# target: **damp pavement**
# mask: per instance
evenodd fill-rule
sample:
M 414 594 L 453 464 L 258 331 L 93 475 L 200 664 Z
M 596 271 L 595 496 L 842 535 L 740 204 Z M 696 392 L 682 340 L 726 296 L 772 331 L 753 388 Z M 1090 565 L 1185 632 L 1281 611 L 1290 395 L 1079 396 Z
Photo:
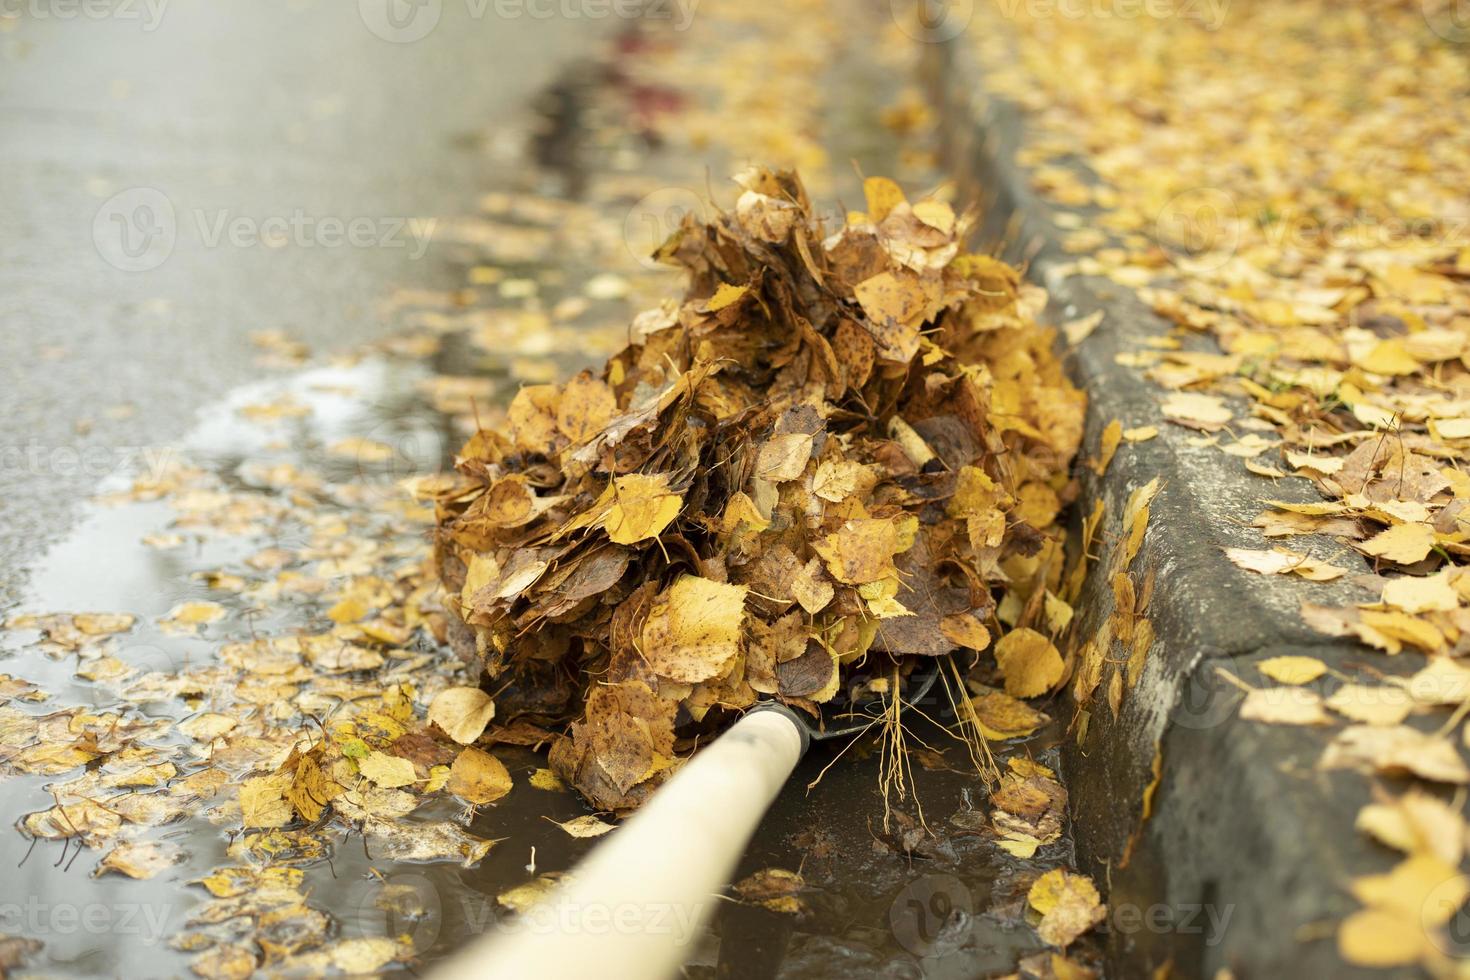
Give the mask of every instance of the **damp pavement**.
M 339 349 L 379 336 L 387 326 L 377 302 L 395 285 L 451 287 L 459 278 L 428 234 L 435 216 L 467 213 L 484 190 L 495 145 L 537 92 L 618 25 L 615 20 L 531 17 L 523 8 L 464 3 L 403 4 L 393 0 L 319 4 L 285 0 L 153 0 L 96 5 L 34 0 L 0 8 L 0 384 L 0 610 L 12 602 L 37 555 L 77 520 L 79 503 L 107 476 L 135 467 L 143 450 L 182 436 L 198 409 L 227 390 L 264 375 L 251 333 L 278 329 L 316 350 Z
M 410 220 L 471 213 L 525 144 L 524 111 L 532 103 L 556 117 L 536 148 L 552 165 L 586 152 L 571 133 L 586 116 L 587 60 L 615 23 L 477 19 L 474 6 L 428 4 L 438 23 L 377 19 L 385 8 L 261 2 L 228 6 L 173 0 L 156 20 L 39 17 L 0 22 L 0 216 L 0 413 L 11 422 L 0 480 L 0 608 L 133 611 L 143 623 L 118 655 L 136 669 L 169 673 L 209 659 L 217 642 L 166 637 L 149 625 L 177 603 L 209 595 L 200 575 L 231 568 L 266 541 L 205 540 L 159 551 L 142 540 L 170 530 L 170 506 L 154 500 L 99 507 L 85 500 L 155 462 L 143 450 L 167 445 L 242 493 L 271 491 L 242 477 L 247 462 L 287 464 L 346 483 L 434 471 L 462 432 L 426 398 L 423 382 L 436 372 L 504 378 L 505 365 L 449 336 L 432 364 L 368 358 L 346 366 L 280 366 L 283 344 L 260 347 L 251 334 L 277 329 L 317 353 L 359 347 L 393 328 L 380 300 L 394 289 L 452 290 L 465 282 L 461 253 L 414 237 Z M 1023 920 L 1026 889 L 1041 868 L 1073 863 L 1070 837 L 1045 847 L 1037 863 L 1009 859 L 989 838 L 984 782 L 955 753 L 926 753 L 910 774 L 932 836 L 911 851 L 912 824 L 884 830 L 876 746 L 860 742 L 839 759 L 837 749 L 812 752 L 768 815 L 737 873 L 799 868 L 809 886 L 801 919 L 723 900 L 711 929 L 689 937 L 691 977 L 964 977 L 1005 972 L 1042 945 Z M 335 939 L 404 933 L 425 962 L 506 921 L 496 896 L 543 873 L 568 870 L 595 842 L 572 839 L 551 823 L 587 812 L 572 793 L 546 793 L 525 784 L 545 756 L 498 748 L 518 787 L 466 828 L 481 838 L 505 839 L 476 868 L 386 861 L 346 834 L 324 859 L 305 862 L 314 904 L 331 913 Z M 0 867 L 12 867 L 28 924 L 39 923 L 48 944 L 35 966 L 65 976 L 185 975 L 190 956 L 169 946 L 205 897 L 187 882 L 228 861 L 229 833 L 199 814 L 165 828 L 189 860 L 150 882 L 88 877 L 97 855 L 0 833 Z M 0 638 L 3 669 L 53 692 L 54 703 L 116 705 L 108 688 L 76 678 L 74 661 L 46 657 L 24 632 Z M 890 172 L 895 143 L 870 123 L 837 127 L 833 156 L 875 173 Z M 398 454 L 385 474 L 332 461 L 323 447 L 389 425 Z M 286 398 L 313 406 L 309 420 L 264 432 L 241 421 L 240 408 Z M 843 118 L 872 121 L 887 97 L 854 60 L 831 73 L 860 98 Z M 8 780 L 0 824 L 51 804 L 46 776 Z M 258 622 L 237 610 L 221 629 L 281 633 L 308 628 L 320 611 L 289 606 Z M 1004 755 L 1059 765 L 1057 727 L 1006 747 Z M 367 219 L 367 245 L 337 244 L 329 220 Z M 416 896 L 411 915 L 383 906 L 389 888 Z M 574 288 L 594 275 L 559 256 L 561 278 Z M 97 928 L 57 917 L 80 905 L 96 914 Z M 656 161 L 668 173 L 706 172 L 703 163 Z M 455 815 L 434 803 L 414 816 L 443 820 Z M 150 717 L 172 718 L 179 705 L 149 704 Z

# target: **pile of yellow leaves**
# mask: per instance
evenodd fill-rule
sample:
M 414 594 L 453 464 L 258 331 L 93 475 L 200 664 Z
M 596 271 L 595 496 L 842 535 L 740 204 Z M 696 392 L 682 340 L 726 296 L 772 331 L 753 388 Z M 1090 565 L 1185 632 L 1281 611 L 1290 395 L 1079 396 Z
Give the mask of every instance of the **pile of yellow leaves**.
M 822 705 L 894 694 L 917 664 L 959 648 L 985 650 L 1002 622 L 1023 627 L 1002 638 L 995 654 L 1007 694 L 1031 698 L 1057 686 L 1065 669 L 1049 637 L 1025 627 L 1063 574 L 1058 513 L 1074 492 L 1067 470 L 1080 442 L 1084 397 L 1066 380 L 1052 351 L 1053 333 L 1033 323 L 1044 297 L 1001 262 L 962 250 L 968 223 L 941 200 L 908 201 L 892 180 L 866 180 L 866 208 L 828 234 L 794 173 L 750 169 L 735 178 L 741 190 L 734 208 L 702 224 L 689 217 L 657 254 L 688 273 L 687 296 L 638 315 L 626 346 L 594 376 L 522 388 L 511 404 L 505 431 L 479 431 L 463 446 L 453 474 L 418 485 L 437 506 L 436 556 L 461 650 L 482 657 L 494 706 L 479 726 L 485 741 L 552 742 L 552 769 L 601 808 L 633 808 L 668 775 L 696 741 L 762 698 L 773 698 L 820 718 Z
M 1062 207 L 1097 206 L 1099 214 L 1056 213 L 1075 262 L 1049 271 L 1107 277 L 1137 295 L 1175 328 L 1118 357 L 1164 388 L 1159 415 L 1193 433 L 1180 441 L 1219 448 L 1221 467 L 1242 467 L 1261 478 L 1310 480 L 1323 499 L 1301 504 L 1264 488 L 1265 508 L 1255 519 L 1265 547 L 1225 549 L 1229 561 L 1250 572 L 1362 586 L 1361 602 L 1306 602 L 1301 613 L 1311 627 L 1395 655 L 1407 650 L 1428 658 L 1408 676 L 1335 675 L 1315 657 L 1276 657 L 1258 666 L 1278 686 L 1247 690 L 1240 716 L 1274 724 L 1337 726 L 1320 766 L 1460 787 L 1470 783 L 1466 762 L 1470 623 L 1470 260 L 1465 188 L 1470 177 L 1470 68 L 1450 4 L 1388 3 L 1346 7 L 1315 0 L 1286 4 L 1251 1 L 1142 20 L 1101 15 L 1043 16 L 1018 6 L 975 32 L 988 66 L 987 86 L 1028 108 L 1028 145 L 1020 154 L 1037 190 Z M 1444 973 L 1447 926 L 1470 890 L 1463 870 L 1464 819 L 1459 810 L 1413 789 L 1361 810 L 1359 827 L 1404 854 L 1396 869 L 1351 882 L 1362 909 L 1339 927 L 1339 952 L 1352 963 L 1380 968 L 1418 963 Z M 1198 335 L 1212 337 L 1217 349 L 1199 350 Z

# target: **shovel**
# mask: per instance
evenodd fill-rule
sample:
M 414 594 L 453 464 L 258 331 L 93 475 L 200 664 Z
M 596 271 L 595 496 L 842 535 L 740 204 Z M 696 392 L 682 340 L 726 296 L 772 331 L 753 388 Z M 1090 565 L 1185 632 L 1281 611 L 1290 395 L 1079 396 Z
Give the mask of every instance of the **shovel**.
M 872 719 L 854 709 L 819 727 L 783 704 L 763 702 L 693 756 L 642 808 L 578 865 L 567 880 L 547 896 L 537 909 L 455 954 L 432 974 L 433 980 L 551 980 L 594 976 L 601 980 L 662 980 L 672 977 L 690 954 L 759 822 L 813 741 L 854 735 L 872 725 Z M 939 676 L 939 657 L 909 677 L 908 704 L 923 699 Z

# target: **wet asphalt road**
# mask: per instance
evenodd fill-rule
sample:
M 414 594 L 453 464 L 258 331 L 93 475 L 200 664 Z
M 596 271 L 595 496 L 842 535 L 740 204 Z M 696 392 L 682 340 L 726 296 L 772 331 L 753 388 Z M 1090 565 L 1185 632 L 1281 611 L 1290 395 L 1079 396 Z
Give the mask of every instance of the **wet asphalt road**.
M 378 302 L 398 287 L 447 288 L 458 282 L 440 246 L 427 247 L 427 218 L 468 213 L 489 182 L 484 140 L 515 139 L 527 102 L 571 60 L 585 56 L 612 21 L 497 15 L 497 5 L 461 0 L 334 0 L 322 3 L 258 0 L 0 0 L 0 420 L 0 610 L 15 598 L 29 564 L 73 522 L 77 503 L 109 475 L 136 463 L 141 448 L 166 444 L 189 429 L 195 411 L 230 388 L 268 373 L 248 335 L 276 328 L 320 351 L 347 348 L 388 328 Z

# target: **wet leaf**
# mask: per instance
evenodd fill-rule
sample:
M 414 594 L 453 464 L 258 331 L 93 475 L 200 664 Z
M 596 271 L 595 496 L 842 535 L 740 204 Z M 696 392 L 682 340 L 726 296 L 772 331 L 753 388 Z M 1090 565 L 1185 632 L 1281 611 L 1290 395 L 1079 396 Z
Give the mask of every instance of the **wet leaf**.
M 462 687 L 449 687 L 437 694 L 428 709 L 428 720 L 435 724 L 459 744 L 468 745 L 477 740 L 495 715 L 495 706 L 490 696 L 478 688 Z
M 1048 944 L 1063 947 L 1070 945 L 1082 934 L 1101 922 L 1107 913 L 1096 888 L 1087 876 L 1071 873 L 1059 868 L 1048 872 L 1035 881 L 1028 892 L 1028 904 L 1043 916 L 1037 930 L 1040 938 Z
M 1014 697 L 1034 697 L 1047 692 L 1061 679 L 1064 669 L 1061 657 L 1055 646 L 1043 635 L 1029 628 L 1020 628 L 1005 635 L 995 645 L 996 661 L 1005 680 L 1005 692 Z
M 412 785 L 417 779 L 413 764 L 409 760 L 389 755 L 380 751 L 375 751 L 370 753 L 358 763 L 361 774 L 381 788 L 388 789 Z
M 119 873 L 134 879 L 148 879 L 177 864 L 184 856 L 178 845 L 167 842 L 124 842 L 117 845 L 103 857 L 95 874 L 100 875 L 110 871 Z
M 469 746 L 461 751 L 451 767 L 448 781 L 445 789 L 473 804 L 486 804 L 495 802 L 510 792 L 512 785 L 511 777 L 505 766 L 491 754 Z
M 573 838 L 587 838 L 600 836 L 613 830 L 615 826 L 605 822 L 590 814 L 577 817 L 567 821 L 551 821 Z

